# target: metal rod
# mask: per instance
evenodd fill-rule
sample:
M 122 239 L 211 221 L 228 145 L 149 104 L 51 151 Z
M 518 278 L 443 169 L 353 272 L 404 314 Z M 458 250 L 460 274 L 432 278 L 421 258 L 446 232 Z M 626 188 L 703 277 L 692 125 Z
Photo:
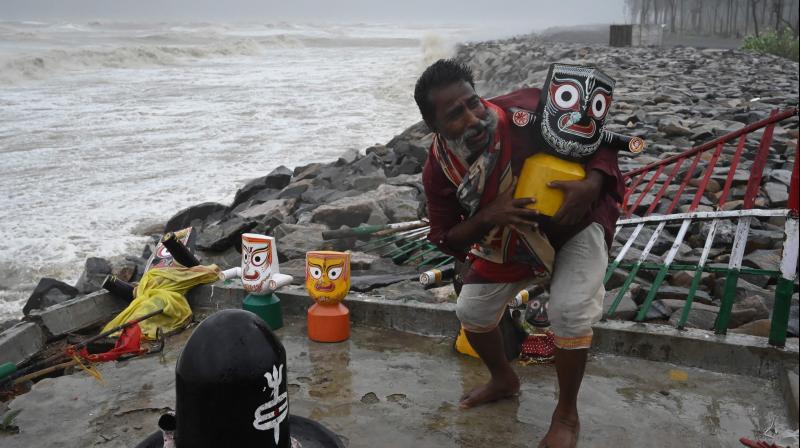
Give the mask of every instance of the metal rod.
M 696 169 L 700 159 L 701 159 L 702 153 L 697 153 L 689 169 L 686 173 L 682 181 L 678 190 L 675 194 L 671 203 L 667 210 L 667 214 L 672 213 L 679 202 L 683 192 L 691 179 Z
M 798 246 L 800 242 L 800 224 L 796 217 L 789 217 L 785 224 L 786 239 L 784 242 L 782 258 L 780 267 L 781 273 L 775 293 L 775 303 L 772 316 L 769 343 L 782 348 L 785 344 L 791 305 L 791 298 L 794 291 L 794 283 L 797 276 L 798 254 Z
M 688 211 L 690 212 L 695 211 L 697 208 L 702 198 L 709 181 L 723 148 L 723 143 L 719 143 L 711 159 L 706 166 L 703 178 L 698 186 L 697 191 Z
M 797 108 L 791 107 L 781 112 L 769 116 L 769 117 L 746 126 L 738 130 L 729 133 L 695 147 L 684 153 L 676 155 L 631 171 L 624 174 L 624 177 L 630 178 L 643 172 L 649 171 L 660 165 L 667 165 L 683 157 L 688 157 L 697 153 L 703 152 L 714 147 L 721 142 L 726 142 L 743 135 L 759 129 L 767 125 L 778 122 L 795 115 L 798 113 Z
M 674 166 L 663 183 L 655 198 L 650 206 L 644 215 L 649 215 L 655 208 L 670 185 L 672 180 L 677 174 L 684 161 L 687 159 L 683 158 L 678 161 Z
M 759 190 L 764 169 L 772 140 L 774 128 L 775 124 L 771 124 L 765 128 L 761 141 L 757 155 L 750 170 L 750 178 L 748 182 L 743 204 L 742 208 L 747 209 L 753 208 L 755 200 Z
M 626 216 L 630 217 L 633 212 L 637 209 L 647 194 L 653 186 L 658 178 L 664 170 L 665 165 L 661 165 L 656 171 L 648 183 L 643 190 L 638 196 L 636 201 L 632 207 L 628 209 Z
M 728 175 L 720 197 L 718 203 L 718 208 L 722 208 L 727 199 L 728 194 L 738 166 L 739 161 L 745 145 L 746 138 L 746 134 L 740 137 L 736 152 L 730 165 Z
M 749 217 L 744 217 L 739 220 L 731 252 L 727 276 L 720 308 L 715 327 L 715 333 L 720 334 L 726 334 L 731 313 L 741 266 L 751 222 Z
M 786 209 L 749 209 L 745 210 L 717 211 L 683 213 L 632 218 L 618 220 L 616 224 L 622 226 L 645 223 L 652 223 L 664 221 L 677 221 L 685 219 L 701 220 L 716 219 L 722 219 L 748 217 L 785 217 L 790 215 L 790 210 Z

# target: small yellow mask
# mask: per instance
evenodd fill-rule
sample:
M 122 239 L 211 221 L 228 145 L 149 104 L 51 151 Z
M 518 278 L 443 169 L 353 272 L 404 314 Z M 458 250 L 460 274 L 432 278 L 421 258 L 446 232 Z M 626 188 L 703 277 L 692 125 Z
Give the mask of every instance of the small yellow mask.
M 342 302 L 350 289 L 350 254 L 345 252 L 325 251 L 312 251 L 306 253 L 306 288 L 312 299 L 321 304 L 336 304 Z

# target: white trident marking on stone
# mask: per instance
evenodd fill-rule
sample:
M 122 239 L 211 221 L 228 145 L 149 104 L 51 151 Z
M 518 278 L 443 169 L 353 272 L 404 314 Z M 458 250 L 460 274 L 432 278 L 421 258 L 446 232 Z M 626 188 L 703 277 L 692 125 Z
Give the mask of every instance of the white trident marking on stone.
M 259 430 L 266 430 L 273 429 L 274 433 L 275 443 L 277 444 L 280 438 L 280 425 L 287 415 L 288 411 L 288 397 L 286 392 L 279 394 L 279 388 L 282 382 L 282 378 L 283 364 L 279 366 L 273 366 L 273 373 L 267 372 L 264 375 L 271 390 L 271 399 L 257 408 L 255 412 L 255 418 L 252 426 Z

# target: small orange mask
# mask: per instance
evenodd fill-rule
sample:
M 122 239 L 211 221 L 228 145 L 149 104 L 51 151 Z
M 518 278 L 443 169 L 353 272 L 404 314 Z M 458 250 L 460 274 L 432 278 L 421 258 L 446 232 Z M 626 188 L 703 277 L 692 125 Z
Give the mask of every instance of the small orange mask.
M 345 252 L 323 251 L 312 251 L 306 253 L 306 288 L 311 298 L 320 304 L 336 304 L 342 302 L 350 289 L 350 254 Z

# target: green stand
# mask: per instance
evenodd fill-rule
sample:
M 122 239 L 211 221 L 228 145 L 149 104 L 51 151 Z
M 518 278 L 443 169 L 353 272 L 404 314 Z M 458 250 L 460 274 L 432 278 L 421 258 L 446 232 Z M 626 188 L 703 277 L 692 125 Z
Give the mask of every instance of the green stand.
M 255 314 L 263 319 L 268 325 L 271 330 L 277 330 L 283 326 L 283 317 L 282 310 L 278 296 L 274 294 L 262 295 L 255 295 L 249 294 L 244 299 L 242 308 Z

